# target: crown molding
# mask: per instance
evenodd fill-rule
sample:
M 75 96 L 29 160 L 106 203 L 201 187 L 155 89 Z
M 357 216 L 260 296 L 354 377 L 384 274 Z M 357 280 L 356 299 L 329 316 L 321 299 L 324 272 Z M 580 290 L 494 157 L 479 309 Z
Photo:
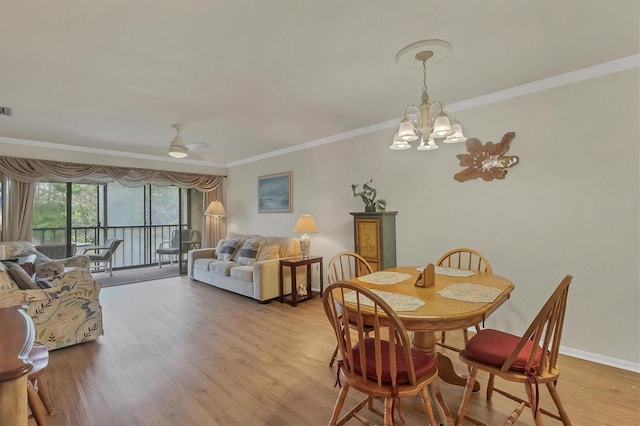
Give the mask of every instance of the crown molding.
M 543 91 L 635 68 L 640 66 L 640 55 L 637 54 L 573 71 L 480 96 L 446 105 L 454 112 L 462 111 L 487 105 L 518 97 Z M 227 163 L 225 167 L 229 168 L 283 155 L 295 152 L 368 134 L 398 126 L 401 118 L 398 118 L 330 136 L 256 156 L 233 162 Z
M 333 135 L 306 142 L 300 144 L 244 159 L 223 164 L 206 161 L 187 159 L 173 159 L 162 156 L 123 152 L 105 149 L 74 146 L 70 145 L 14 138 L 0 137 L 0 143 L 6 143 L 33 147 L 120 157 L 198 165 L 220 168 L 230 168 L 292 153 L 373 133 L 398 126 L 401 118 L 397 118 Z M 488 105 L 506 100 L 563 86 L 635 68 L 640 67 L 640 55 L 637 54 L 584 68 L 480 96 L 456 102 L 448 105 L 452 111 L 457 112 Z

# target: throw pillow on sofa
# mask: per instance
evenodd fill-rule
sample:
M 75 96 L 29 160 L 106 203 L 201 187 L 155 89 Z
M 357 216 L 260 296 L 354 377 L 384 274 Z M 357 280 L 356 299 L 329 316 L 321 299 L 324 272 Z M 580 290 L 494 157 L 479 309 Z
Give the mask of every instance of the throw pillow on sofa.
M 220 239 L 217 244 L 215 250 L 216 259 L 217 259 L 219 255 L 223 245 L 225 241 L 224 239 Z
M 24 270 L 19 264 L 12 262 L 6 262 L 5 265 L 7 268 L 9 274 L 18 287 L 23 290 L 36 289 L 40 288 L 33 280 Z
M 248 266 L 253 264 L 256 260 L 259 251 L 263 241 L 258 239 L 247 239 L 242 246 L 239 253 L 238 262 L 239 264 Z
M 232 240 L 225 240 L 218 254 L 217 258 L 218 260 L 227 261 L 231 260 L 233 256 L 238 248 L 241 240 L 230 239 Z

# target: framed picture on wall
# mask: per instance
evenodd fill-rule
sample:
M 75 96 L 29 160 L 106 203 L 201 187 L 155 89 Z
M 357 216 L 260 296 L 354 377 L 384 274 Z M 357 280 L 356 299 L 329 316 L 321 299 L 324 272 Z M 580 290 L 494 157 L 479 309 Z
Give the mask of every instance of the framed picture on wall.
M 288 212 L 292 212 L 292 172 L 286 172 L 275 174 L 258 177 L 258 213 Z

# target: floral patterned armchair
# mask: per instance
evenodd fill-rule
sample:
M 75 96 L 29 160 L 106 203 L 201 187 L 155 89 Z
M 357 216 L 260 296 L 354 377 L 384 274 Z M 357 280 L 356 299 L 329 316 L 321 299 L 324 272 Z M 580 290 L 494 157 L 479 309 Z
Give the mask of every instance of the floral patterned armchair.
M 27 241 L 1 241 L 0 246 L 5 246 L 5 258 L 11 258 L 32 255 L 36 255 L 36 275 L 44 278 L 48 278 L 61 273 L 65 271 L 65 268 L 76 268 L 85 269 L 89 272 L 90 261 L 89 257 L 84 255 L 79 255 L 61 259 L 52 259 L 40 252 L 36 250 L 33 244 Z
M 80 258 L 65 263 L 66 258 L 53 262 L 44 261 L 42 265 L 47 267 L 47 263 L 59 263 L 67 265 L 67 270 L 55 275 L 47 275 L 52 271 L 42 267 L 38 273 L 38 263 L 36 263 L 36 274 L 48 277 L 51 288 L 21 290 L 11 277 L 5 265 L 0 262 L 0 307 L 17 306 L 26 306 L 28 315 L 33 319 L 35 327 L 35 340 L 52 350 L 96 339 L 103 334 L 102 313 L 99 297 L 101 286 L 100 282 L 92 278 L 88 268 Z M 19 255 L 6 249 L 7 257 Z

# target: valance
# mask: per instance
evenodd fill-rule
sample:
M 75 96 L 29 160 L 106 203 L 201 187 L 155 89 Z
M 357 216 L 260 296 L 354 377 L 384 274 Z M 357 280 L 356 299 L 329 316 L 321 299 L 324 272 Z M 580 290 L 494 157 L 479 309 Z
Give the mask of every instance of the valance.
M 140 186 L 148 184 L 159 186 L 169 186 L 174 185 L 186 189 L 195 189 L 205 192 L 214 191 L 223 181 L 223 176 L 218 176 L 156 170 L 82 164 L 54 161 L 29 159 L 4 156 L 0 156 L 0 172 L 17 181 L 26 182 L 34 182 L 46 180 L 65 182 L 105 183 L 114 181 L 124 186 L 131 187 Z

